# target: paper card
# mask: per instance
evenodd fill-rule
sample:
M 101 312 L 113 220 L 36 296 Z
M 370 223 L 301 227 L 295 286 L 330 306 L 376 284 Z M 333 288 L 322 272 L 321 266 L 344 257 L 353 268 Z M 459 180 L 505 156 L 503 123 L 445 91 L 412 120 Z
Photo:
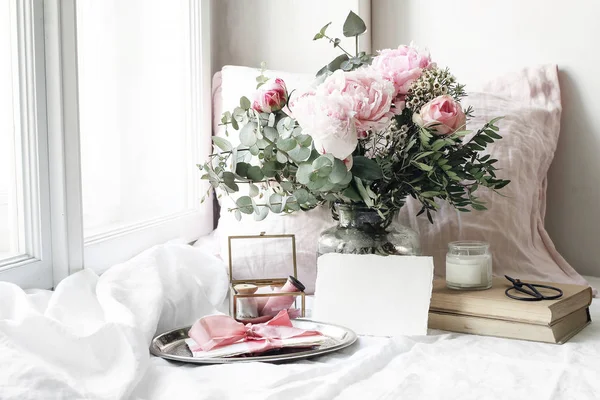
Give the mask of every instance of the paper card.
M 317 321 L 332 323 L 350 328 L 358 334 L 378 336 L 411 335 L 427 335 L 428 312 L 431 297 L 434 265 L 432 257 L 360 255 L 353 255 L 332 253 L 323 255 L 318 258 L 318 263 L 314 310 L 312 318 Z

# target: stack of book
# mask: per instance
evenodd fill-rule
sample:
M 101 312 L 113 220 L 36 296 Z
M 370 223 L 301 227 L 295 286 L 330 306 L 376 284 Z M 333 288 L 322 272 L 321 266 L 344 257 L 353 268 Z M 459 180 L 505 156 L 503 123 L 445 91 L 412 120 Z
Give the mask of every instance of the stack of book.
M 580 331 L 591 322 L 589 308 L 592 298 L 592 291 L 590 287 L 577 285 L 548 283 L 545 284 L 562 289 L 564 294 L 561 298 L 554 300 L 530 301 L 520 301 L 506 297 L 505 290 L 512 285 L 504 278 L 494 278 L 492 289 L 477 291 L 460 291 L 448 289 L 444 280 L 435 280 L 433 289 L 429 312 L 429 328 L 464 333 L 554 343 L 564 343 Z

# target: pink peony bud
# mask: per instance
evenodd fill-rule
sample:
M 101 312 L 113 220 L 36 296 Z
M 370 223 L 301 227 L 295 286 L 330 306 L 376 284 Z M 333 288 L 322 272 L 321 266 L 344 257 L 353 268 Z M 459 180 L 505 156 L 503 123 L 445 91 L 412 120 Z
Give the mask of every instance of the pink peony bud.
M 285 83 L 282 79 L 276 77 L 276 79 L 268 81 L 258 89 L 255 93 L 252 105 L 253 109 L 259 112 L 266 113 L 271 113 L 282 109 L 286 105 L 287 99 L 287 91 Z

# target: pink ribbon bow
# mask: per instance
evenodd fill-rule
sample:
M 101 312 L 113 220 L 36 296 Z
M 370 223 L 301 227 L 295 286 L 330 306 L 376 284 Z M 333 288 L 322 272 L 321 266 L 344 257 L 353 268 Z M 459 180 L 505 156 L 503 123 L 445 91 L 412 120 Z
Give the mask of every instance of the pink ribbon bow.
M 282 310 L 272 319 L 265 323 L 245 325 L 226 315 L 214 315 L 203 317 L 195 323 L 188 332 L 188 336 L 195 341 L 198 347 L 190 350 L 195 351 L 208 351 L 212 349 L 219 348 L 239 342 L 247 343 L 249 352 L 257 353 L 282 347 L 284 339 L 312 336 L 321 336 L 321 332 L 303 330 L 298 328 L 294 328 L 286 310 Z

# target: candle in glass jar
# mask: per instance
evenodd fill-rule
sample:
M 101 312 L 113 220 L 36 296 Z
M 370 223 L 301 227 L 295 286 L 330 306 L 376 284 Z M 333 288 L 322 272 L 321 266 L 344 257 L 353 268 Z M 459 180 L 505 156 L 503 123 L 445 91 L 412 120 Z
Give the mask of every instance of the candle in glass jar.
M 449 250 L 446 257 L 446 276 L 447 288 L 463 290 L 486 289 L 491 288 L 492 282 L 492 258 L 489 252 L 489 244 L 483 242 L 467 241 L 449 243 Z

